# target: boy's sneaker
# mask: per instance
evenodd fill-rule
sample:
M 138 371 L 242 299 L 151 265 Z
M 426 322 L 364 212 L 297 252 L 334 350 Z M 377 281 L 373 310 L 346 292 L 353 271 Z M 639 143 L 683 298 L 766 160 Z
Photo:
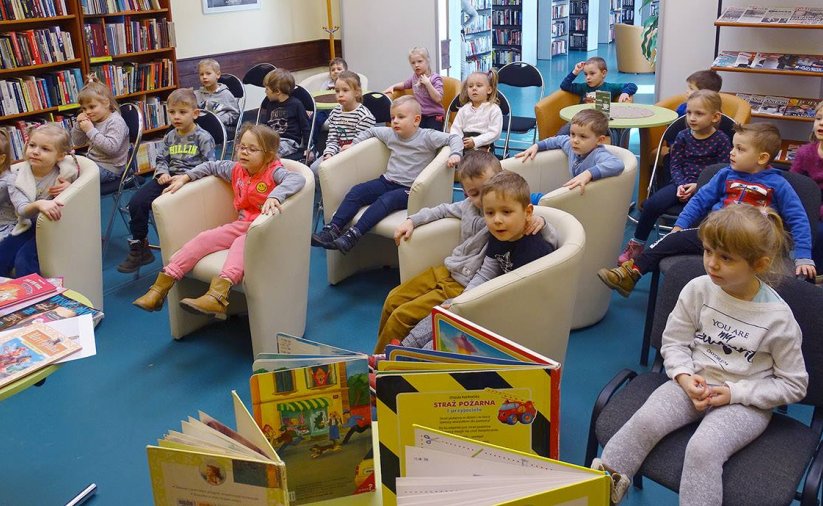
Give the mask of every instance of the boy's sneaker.
M 356 244 L 359 240 L 361 236 L 360 232 L 353 227 L 344 234 L 334 240 L 330 249 L 337 249 L 343 254 L 347 254 Z
M 603 464 L 601 458 L 594 458 L 591 465 L 591 468 L 597 470 L 607 472 L 611 480 L 610 491 L 610 504 L 613 505 L 619 504 L 628 491 L 631 481 L 628 477 L 620 473 L 615 472 L 613 469 Z
M 628 297 L 635 286 L 636 282 L 640 279 L 641 273 L 634 268 L 634 260 L 629 260 L 623 263 L 618 267 L 610 269 L 604 268 L 600 269 L 597 274 L 603 283 L 615 290 L 624 297 Z
M 321 247 L 329 249 L 333 241 L 341 235 L 340 231 L 336 225 L 329 224 L 324 226 L 320 232 L 311 236 L 311 245 L 317 247 Z
M 129 273 L 137 271 L 142 266 L 154 262 L 155 258 L 148 245 L 148 240 L 144 238 L 141 240 L 129 240 L 129 252 L 127 258 L 117 266 L 117 270 L 122 273 Z
M 644 244 L 631 239 L 627 244 L 626 247 L 619 257 L 618 260 L 618 265 L 621 265 L 627 261 L 632 260 L 638 256 L 643 252 L 644 248 Z

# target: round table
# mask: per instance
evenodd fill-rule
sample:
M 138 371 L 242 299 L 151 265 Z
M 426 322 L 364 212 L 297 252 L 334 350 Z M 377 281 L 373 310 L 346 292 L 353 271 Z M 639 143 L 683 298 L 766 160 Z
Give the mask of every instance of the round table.
M 311 94 L 315 101 L 316 106 L 318 110 L 331 110 L 338 104 L 335 90 L 319 90 L 311 92 Z

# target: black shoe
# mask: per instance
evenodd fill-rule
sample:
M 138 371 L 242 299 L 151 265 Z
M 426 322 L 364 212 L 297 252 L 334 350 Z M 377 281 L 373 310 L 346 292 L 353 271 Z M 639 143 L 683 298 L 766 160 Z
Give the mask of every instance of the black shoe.
M 350 228 L 346 233 L 335 239 L 332 243 L 333 247 L 328 249 L 338 249 L 341 253 L 346 254 L 354 247 L 359 240 L 361 236 L 358 230 L 354 228 Z
M 154 262 L 155 258 L 148 245 L 147 239 L 141 240 L 129 240 L 129 253 L 126 259 L 117 266 L 117 270 L 122 273 L 131 273 L 136 271 L 142 266 Z
M 312 234 L 311 241 L 311 245 L 317 247 L 321 247 L 329 249 L 334 240 L 340 237 L 341 233 L 337 226 L 332 224 L 329 224 L 324 226 L 320 232 L 316 234 Z

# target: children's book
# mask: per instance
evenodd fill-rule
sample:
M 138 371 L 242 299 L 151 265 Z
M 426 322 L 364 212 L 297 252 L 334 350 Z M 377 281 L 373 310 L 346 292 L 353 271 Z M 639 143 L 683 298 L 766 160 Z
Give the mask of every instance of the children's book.
M 34 324 L 20 329 L 15 329 L 0 333 L 0 387 L 13 382 L 81 349 L 81 346 L 58 332 L 42 324 Z
M 0 283 L 0 309 L 13 305 L 28 301 L 37 297 L 57 292 L 57 288 L 42 277 L 36 273 L 25 276 Z
M 814 118 L 815 114 L 815 109 L 819 100 L 813 99 L 791 98 L 788 103 L 783 113 L 785 116 Z
M 782 115 L 789 101 L 788 97 L 768 96 L 763 99 L 762 103 L 755 112 L 759 114 L 774 115 Z
M 232 429 L 201 411 L 198 419 L 190 418 L 182 423 L 182 431 L 171 431 L 158 441 L 158 446 L 147 445 L 148 460 L 155 505 L 162 506 L 201 505 L 289 505 L 285 465 L 271 446 L 240 399 L 236 392 L 232 391 L 237 430 Z
M 611 97 L 611 93 L 607 91 L 599 91 L 599 90 L 595 92 L 595 109 L 602 111 L 608 116 L 610 116 Z
M 250 382 L 254 419 L 271 445 L 275 447 L 289 470 L 289 499 L 295 505 L 375 491 L 376 487 L 373 468 L 371 422 L 371 405 L 369 392 L 368 359 L 366 355 L 283 334 L 277 334 L 275 353 L 260 354 L 253 367 L 258 372 L 251 377 Z
M 405 474 L 396 481 L 398 505 L 438 506 L 469 505 L 473 506 L 554 504 L 604 506 L 609 504 L 610 478 L 603 472 L 558 461 L 420 426 L 415 424 L 413 444 L 405 448 Z
M 7 314 L 0 316 L 0 330 L 4 330 L 21 327 L 36 322 L 43 323 L 86 314 L 90 314 L 95 325 L 104 317 L 103 312 L 83 304 L 62 294 L 58 294 Z

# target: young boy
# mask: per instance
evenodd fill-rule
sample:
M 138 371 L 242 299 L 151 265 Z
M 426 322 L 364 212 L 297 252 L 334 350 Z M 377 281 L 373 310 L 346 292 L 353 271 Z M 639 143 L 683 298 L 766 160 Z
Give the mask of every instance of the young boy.
M 219 63 L 213 59 L 203 59 L 198 64 L 198 72 L 201 85 L 200 89 L 195 91 L 198 107 L 202 110 L 207 110 L 214 113 L 220 120 L 226 128 L 228 138 L 234 138 L 236 122 L 240 115 L 238 100 L 233 95 L 226 85 L 218 82 L 221 75 Z
M 600 57 L 592 57 L 585 61 L 577 63 L 573 69 L 560 84 L 560 89 L 581 96 L 580 103 L 594 103 L 596 91 L 609 91 L 612 96 L 612 101 L 616 100 L 620 102 L 630 102 L 632 97 L 637 91 L 637 86 L 633 83 L 606 83 L 605 79 L 608 71 L 606 61 Z M 583 71 L 585 78 L 585 84 L 576 83 L 572 81 Z
M 608 117 L 600 111 L 592 109 L 585 109 L 574 115 L 571 122 L 570 135 L 560 135 L 542 140 L 515 156 L 523 162 L 533 159 L 539 151 L 554 149 L 562 149 L 568 158 L 569 168 L 571 179 L 562 186 L 572 189 L 579 187 L 582 194 L 585 190 L 585 185 L 590 181 L 621 174 L 624 169 L 624 164 L 620 159 L 611 153 L 603 146 L 608 134 Z M 533 204 L 537 204 L 543 194 L 537 192 L 531 196 Z
M 212 160 L 215 143 L 211 135 L 194 122 L 199 114 L 195 93 L 189 88 L 175 90 L 170 94 L 167 102 L 168 114 L 174 128 L 166 134 L 157 153 L 155 176 L 136 191 L 128 205 L 130 216 L 129 226 L 132 237 L 129 241 L 129 252 L 127 258 L 116 267 L 119 272 L 128 273 L 136 271 L 142 266 L 154 262 L 154 257 L 148 246 L 148 219 L 152 203 L 163 191 L 165 186 L 172 181 L 172 176 L 179 175 L 205 161 Z
M 348 70 L 347 62 L 342 57 L 336 57 L 329 61 L 329 78 L 323 85 L 323 89 L 330 90 L 334 90 L 337 78 L 343 72 Z
M 796 269 L 796 274 L 811 278 L 815 276 L 815 266 L 811 258 L 811 235 L 808 217 L 797 194 L 778 169 L 769 166 L 781 146 L 779 130 L 768 122 L 736 126 L 730 158 L 730 167 L 722 169 L 690 199 L 669 234 L 636 257 L 612 269 L 603 268 L 598 271 L 598 276 L 605 284 L 625 297 L 630 294 L 639 278 L 647 272 L 656 269 L 662 259 L 673 255 L 700 254 L 703 248 L 695 227 L 711 212 L 727 205 L 742 204 L 774 207 L 785 223 L 792 236 Z
M 712 70 L 701 70 L 695 72 L 688 76 L 686 80 L 687 84 L 687 88 L 685 93 L 686 99 L 683 103 L 679 105 L 676 111 L 679 117 L 685 114 L 688 100 L 695 91 L 702 90 L 707 90 L 714 91 L 719 93 L 722 86 L 722 77 L 716 72 Z
M 463 143 L 461 137 L 434 130 L 419 128 L 421 117 L 421 106 L 414 97 L 406 95 L 394 100 L 391 109 L 391 127 L 373 127 L 359 134 L 353 141 L 352 146 L 373 137 L 377 138 L 386 145 L 390 152 L 386 172 L 378 178 L 354 186 L 341 203 L 328 225 L 324 226 L 321 232 L 312 236 L 312 245 L 337 250 L 345 254 L 353 248 L 361 237 L 385 217 L 395 211 L 407 208 L 410 189 L 415 179 L 436 156 L 439 149 L 447 145 L 452 149 L 447 165 L 454 168 L 460 160 L 463 152 Z M 343 229 L 364 205 L 369 206 L 357 223 L 343 233 Z
M 264 78 L 265 93 L 268 100 L 261 108 L 261 117 L 265 123 L 280 135 L 280 144 L 278 153 L 280 157 L 288 157 L 298 152 L 301 147 L 306 147 L 310 131 L 307 113 L 302 103 L 297 99 L 291 96 L 295 87 L 295 82 L 292 74 L 287 70 L 279 68 L 268 73 Z

